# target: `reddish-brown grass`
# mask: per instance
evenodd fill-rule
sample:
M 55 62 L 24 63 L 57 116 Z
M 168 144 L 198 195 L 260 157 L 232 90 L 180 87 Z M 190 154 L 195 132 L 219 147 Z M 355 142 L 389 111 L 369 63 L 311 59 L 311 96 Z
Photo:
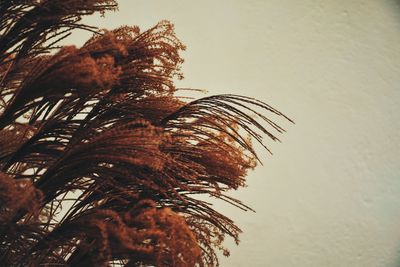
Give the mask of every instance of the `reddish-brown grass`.
M 255 166 L 258 158 L 251 144 L 251 138 L 261 143 L 264 135 L 276 140 L 271 131 L 281 133 L 283 129 L 266 117 L 266 113 L 287 118 L 278 111 L 258 100 L 236 95 L 218 95 L 187 102 L 177 97 L 173 79 L 183 77 L 179 70 L 182 60 L 179 53 L 186 47 L 176 38 L 171 22 L 163 21 L 147 31 L 141 32 L 138 27 L 124 27 L 111 31 L 98 32 L 93 27 L 80 24 L 81 16 L 116 8 L 115 1 L 86 0 L 0 1 L 0 266 L 218 266 L 216 248 L 228 253 L 221 245 L 226 234 L 238 240 L 239 229 L 232 220 L 213 209 L 209 203 L 196 198 L 196 194 L 206 194 L 226 201 L 243 209 L 249 208 L 237 200 L 225 195 L 226 191 L 244 185 L 246 172 Z M 83 47 L 58 47 L 57 43 L 78 27 L 97 32 Z

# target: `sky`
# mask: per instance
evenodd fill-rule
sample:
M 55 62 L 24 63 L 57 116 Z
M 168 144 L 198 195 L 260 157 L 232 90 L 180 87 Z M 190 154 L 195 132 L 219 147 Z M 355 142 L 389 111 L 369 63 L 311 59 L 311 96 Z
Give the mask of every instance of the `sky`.
M 264 164 L 248 175 L 248 186 L 231 194 L 256 209 L 256 213 L 244 212 L 220 203 L 215 204 L 216 208 L 235 220 L 244 232 L 239 247 L 227 240 L 232 255 L 228 258 L 221 258 L 221 266 L 294 266 L 298 267 L 331 266 L 400 266 L 400 260 L 400 89 L 400 1 L 343 1 L 307 0 L 303 1 L 275 0 L 266 1 L 258 0 L 181 1 L 177 0 L 120 0 L 119 12 L 106 13 L 105 19 L 95 16 L 85 19 L 86 23 L 109 29 L 125 25 L 137 25 L 144 30 L 166 18 L 175 24 L 177 36 L 187 45 L 183 67 L 185 79 L 177 83 L 178 87 L 208 89 L 208 94 L 234 93 L 258 98 L 283 112 L 295 121 L 295 126 L 281 121 L 287 132 L 282 137 L 282 143 L 272 144 L 267 142 L 274 154 L 270 155 L 261 151 Z M 80 46 L 91 35 L 79 31 L 66 41 Z

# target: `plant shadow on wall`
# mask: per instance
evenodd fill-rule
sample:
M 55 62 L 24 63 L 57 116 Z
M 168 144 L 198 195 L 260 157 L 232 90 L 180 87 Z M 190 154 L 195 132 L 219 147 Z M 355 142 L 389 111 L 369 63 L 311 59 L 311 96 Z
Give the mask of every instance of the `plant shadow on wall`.
M 286 116 L 265 103 L 252 98 L 235 95 L 217 95 L 186 102 L 175 95 L 174 78 L 182 78 L 179 67 L 182 62 L 180 52 L 185 48 L 176 37 L 171 23 L 163 21 L 147 31 L 141 32 L 138 27 L 122 27 L 112 31 L 99 31 L 93 27 L 80 23 L 81 16 L 116 9 L 116 1 L 107 0 L 72 0 L 30 1 L 0 1 L 0 168 L 0 261 L 2 266 L 209 266 L 218 265 L 216 250 L 221 249 L 228 254 L 221 244 L 226 235 L 238 240 L 240 230 L 233 221 L 212 208 L 210 204 L 196 198 L 196 194 L 203 194 L 224 200 L 244 210 L 250 209 L 241 202 L 226 195 L 227 190 L 236 189 L 244 185 L 247 170 L 254 168 L 258 159 L 251 143 L 252 139 L 262 144 L 263 135 L 277 141 L 276 135 L 285 131 L 268 117 L 274 116 L 289 120 Z M 59 47 L 58 43 L 76 29 L 85 29 L 96 33 L 80 49 L 72 46 Z

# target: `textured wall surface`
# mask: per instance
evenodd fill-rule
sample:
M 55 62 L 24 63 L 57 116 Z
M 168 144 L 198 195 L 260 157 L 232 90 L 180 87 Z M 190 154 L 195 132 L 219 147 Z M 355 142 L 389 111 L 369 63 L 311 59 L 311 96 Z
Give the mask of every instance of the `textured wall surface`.
M 297 1 L 267 0 L 242 1 L 238 0 L 198 1 L 158 0 L 120 0 L 120 12 L 107 15 L 105 19 L 92 18 L 87 21 L 109 29 L 123 24 L 140 25 L 144 30 L 163 18 L 175 22 L 177 34 L 188 47 L 185 57 L 184 71 L 186 79 L 178 84 L 183 87 L 207 88 L 213 94 L 230 92 L 256 97 L 283 111 L 296 121 L 296 125 L 287 125 L 288 133 L 284 135 L 282 144 L 272 145 L 273 156 L 266 156 L 264 166 L 249 174 L 248 187 L 233 194 L 254 208 L 258 213 L 245 213 L 221 204 L 216 205 L 237 221 L 244 231 L 239 248 L 230 244 L 232 256 L 221 261 L 221 266 L 294 266 L 298 267 L 323 266 L 400 266 L 400 1 L 316 0 Z M 80 43 L 83 34 L 76 34 L 71 41 Z

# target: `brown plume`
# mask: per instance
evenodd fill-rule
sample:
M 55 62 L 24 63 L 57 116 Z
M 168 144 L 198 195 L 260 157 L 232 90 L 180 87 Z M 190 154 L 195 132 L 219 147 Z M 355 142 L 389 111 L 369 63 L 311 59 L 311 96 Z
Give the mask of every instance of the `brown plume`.
M 175 36 L 173 26 L 169 21 L 162 21 L 149 30 L 141 32 L 138 27 L 124 27 L 111 31 L 98 31 L 93 27 L 80 23 L 81 16 L 116 9 L 116 1 L 84 0 L 17 0 L 0 2 L 0 266 L 218 266 L 216 250 L 220 249 L 229 254 L 222 244 L 226 234 L 238 241 L 239 229 L 232 220 L 213 209 L 211 204 L 195 196 L 204 194 L 226 201 L 246 211 L 247 206 L 225 194 L 229 189 L 236 189 L 244 185 L 247 171 L 255 167 L 258 158 L 251 144 L 252 140 L 262 144 L 263 135 L 277 141 L 273 132 L 279 134 L 285 131 L 265 115 L 288 118 L 267 104 L 252 98 L 235 95 L 217 95 L 186 102 L 177 96 L 173 80 L 182 78 L 180 52 L 186 48 Z M 94 31 L 95 35 L 80 48 L 72 46 L 58 47 L 58 42 L 69 35 L 70 31 L 79 28 Z

